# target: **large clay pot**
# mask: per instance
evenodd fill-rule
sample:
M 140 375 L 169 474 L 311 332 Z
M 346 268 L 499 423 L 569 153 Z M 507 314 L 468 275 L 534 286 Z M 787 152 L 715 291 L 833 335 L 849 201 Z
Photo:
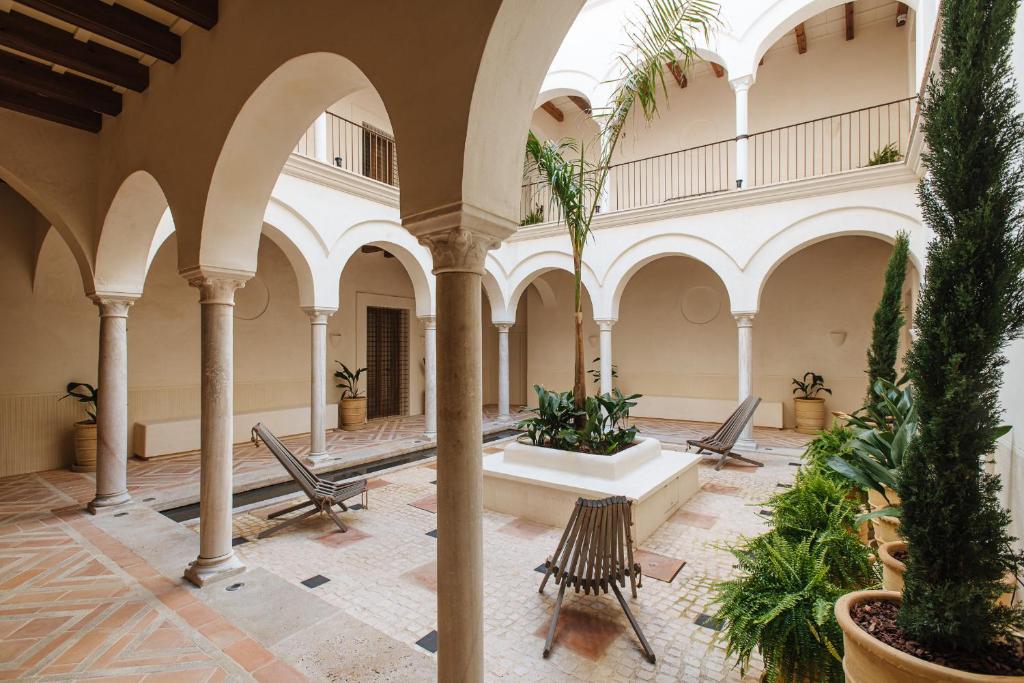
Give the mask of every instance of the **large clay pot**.
M 794 403 L 796 426 L 796 431 L 801 433 L 815 435 L 824 430 L 826 418 L 825 401 L 820 398 L 795 398 Z
M 844 636 L 844 652 L 843 665 L 847 683 L 997 683 L 1024 682 L 1024 677 L 974 674 L 942 666 L 913 657 L 879 641 L 862 629 L 850 616 L 851 607 L 861 602 L 881 599 L 901 602 L 901 595 L 894 591 L 855 591 L 843 596 L 836 603 L 835 614 Z
M 339 404 L 339 422 L 342 429 L 348 431 L 354 431 L 362 429 L 366 423 L 366 397 L 358 398 L 343 398 Z
M 73 440 L 74 444 L 75 463 L 71 469 L 76 472 L 96 472 L 97 426 L 94 422 L 81 421 L 75 423 Z
M 907 543 L 903 541 L 894 541 L 880 545 L 878 549 L 879 557 L 883 566 L 883 589 L 902 593 L 904 586 L 904 580 L 903 576 L 906 570 L 906 565 L 901 561 L 894 558 L 891 554 L 896 551 L 906 551 Z

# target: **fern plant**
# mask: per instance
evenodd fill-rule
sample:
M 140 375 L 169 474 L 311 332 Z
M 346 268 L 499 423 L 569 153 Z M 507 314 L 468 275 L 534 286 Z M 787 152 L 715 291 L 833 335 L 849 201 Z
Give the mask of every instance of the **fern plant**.
M 903 160 L 903 156 L 899 151 L 895 142 L 893 142 L 877 150 L 871 154 L 867 163 L 869 167 L 892 163 Z

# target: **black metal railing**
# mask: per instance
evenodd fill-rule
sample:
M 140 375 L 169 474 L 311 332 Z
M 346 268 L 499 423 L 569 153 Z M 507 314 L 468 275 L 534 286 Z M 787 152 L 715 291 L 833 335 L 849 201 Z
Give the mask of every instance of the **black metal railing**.
M 385 131 L 366 125 L 357 124 L 327 111 L 326 116 L 325 157 L 327 162 L 339 168 L 395 187 L 399 185 L 397 150 L 394 137 Z M 311 158 L 316 158 L 314 123 L 300 139 L 294 153 Z
M 748 137 L 748 186 L 755 187 L 844 172 L 863 167 L 900 160 L 906 157 L 918 98 L 911 97 L 895 101 L 756 133 Z

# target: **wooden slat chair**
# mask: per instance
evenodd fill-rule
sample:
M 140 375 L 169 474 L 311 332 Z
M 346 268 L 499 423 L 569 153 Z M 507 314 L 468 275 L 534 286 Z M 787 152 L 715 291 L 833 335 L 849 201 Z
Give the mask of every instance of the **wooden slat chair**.
M 337 483 L 319 477 L 310 470 L 296 457 L 260 422 L 252 428 L 252 442 L 258 446 L 261 439 L 307 496 L 308 500 L 268 515 L 270 520 L 307 507 L 314 508 L 261 532 L 257 538 L 265 538 L 318 513 L 325 512 L 330 516 L 342 532 L 347 532 L 347 527 L 332 508 L 336 504 L 342 512 L 349 510 L 343 501 L 361 495 L 364 508 L 368 508 L 368 492 L 366 479 Z
M 755 411 L 761 401 L 760 397 L 750 396 L 742 402 L 727 420 L 712 435 L 699 439 L 687 441 L 688 450 L 692 447 L 698 448 L 698 455 L 707 451 L 721 456 L 714 468 L 717 472 L 723 467 L 729 457 L 753 466 L 762 467 L 763 463 L 744 457 L 732 451 L 744 427 L 753 417 Z
M 639 639 L 646 657 L 653 664 L 657 659 L 620 590 L 628 577 L 633 598 L 637 598 L 637 588 L 642 587 L 641 566 L 634 562 L 631 532 L 631 502 L 623 496 L 613 496 L 600 500 L 578 499 L 567 526 L 553 555 L 545 561 L 546 572 L 538 590 L 542 593 L 548 580 L 553 575 L 556 585 L 560 585 L 543 653 L 544 657 L 549 656 L 566 587 L 571 585 L 577 594 L 582 590 L 585 594 L 613 591 Z

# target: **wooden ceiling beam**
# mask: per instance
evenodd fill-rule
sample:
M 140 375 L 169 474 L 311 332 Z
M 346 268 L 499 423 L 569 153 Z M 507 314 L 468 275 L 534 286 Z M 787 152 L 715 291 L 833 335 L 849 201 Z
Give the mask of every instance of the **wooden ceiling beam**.
M 121 6 L 107 4 L 99 0 L 16 0 L 21 4 L 135 50 L 169 63 L 175 63 L 181 56 L 181 38 L 159 22 Z
M 688 84 L 687 77 L 683 72 L 677 60 L 666 64 L 680 88 L 686 88 Z
M 724 76 L 725 71 L 722 66 L 715 62 L 711 62 L 709 63 L 716 77 L 720 78 Z
M 552 117 L 559 122 L 564 121 L 564 113 L 555 105 L 549 101 L 542 104 L 541 108 Z
M 805 54 L 807 51 L 807 42 L 804 24 L 802 22 L 796 26 L 794 30 L 799 54 Z
M 212 29 L 218 21 L 218 0 L 146 0 L 150 4 L 202 28 L 208 30 Z
M 58 74 L 46 65 L 22 58 L 9 52 L 0 51 L 0 83 L 13 88 L 53 98 L 69 104 L 115 116 L 122 111 L 122 96 L 106 85 L 69 73 Z
M 903 27 L 907 22 L 909 11 L 907 4 L 903 2 L 897 2 L 896 21 L 896 27 Z
M 855 35 L 854 28 L 854 3 L 851 1 L 845 3 L 845 17 L 846 39 L 848 41 L 853 40 Z
M 588 101 L 584 98 L 580 96 L 574 95 L 570 95 L 569 98 L 582 112 L 588 115 L 592 114 L 592 109 Z
M 145 90 L 149 81 L 149 69 L 130 56 L 96 43 L 83 42 L 75 39 L 72 34 L 14 11 L 0 13 L 0 44 L 32 56 L 138 92 Z
M 102 125 L 102 117 L 99 113 L 50 98 L 19 89 L 13 88 L 5 84 L 0 84 L 0 107 L 47 120 L 81 129 L 90 132 L 98 132 Z

